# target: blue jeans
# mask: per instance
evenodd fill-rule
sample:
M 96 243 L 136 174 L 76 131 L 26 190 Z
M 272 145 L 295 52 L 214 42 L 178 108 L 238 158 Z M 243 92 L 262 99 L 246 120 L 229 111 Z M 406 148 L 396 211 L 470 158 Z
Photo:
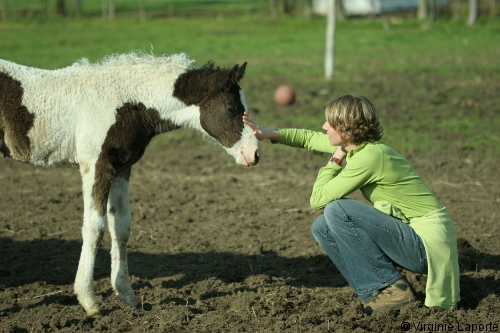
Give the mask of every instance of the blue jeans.
M 350 199 L 339 199 L 328 204 L 324 209 L 324 213 L 317 218 L 312 226 L 312 232 L 316 240 L 363 302 L 367 301 L 378 294 L 379 290 L 394 283 L 403 276 L 396 268 L 396 264 L 410 271 L 421 273 L 427 273 L 427 260 L 424 246 L 420 238 L 409 225 L 366 204 Z

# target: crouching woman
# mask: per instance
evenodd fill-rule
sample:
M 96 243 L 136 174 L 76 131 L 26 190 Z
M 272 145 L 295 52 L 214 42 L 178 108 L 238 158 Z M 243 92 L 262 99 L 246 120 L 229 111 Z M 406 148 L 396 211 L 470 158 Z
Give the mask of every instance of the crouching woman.
M 326 121 L 322 127 L 326 134 L 302 129 L 263 129 L 247 112 L 242 120 L 253 128 L 255 136 L 261 140 L 269 139 L 275 143 L 333 154 L 327 164 L 320 169 L 312 190 L 310 201 L 312 207 L 325 210 L 313 223 L 312 232 L 317 241 L 359 297 L 367 314 L 384 312 L 390 309 L 398 310 L 417 301 L 416 296 L 406 277 L 396 267 L 402 267 L 409 271 L 427 274 L 425 305 L 429 307 L 437 306 L 446 309 L 454 308 L 459 300 L 459 274 L 456 233 L 454 226 L 446 210 L 407 160 L 381 139 L 383 131 L 378 119 L 376 108 L 368 98 L 355 95 L 345 95 L 330 101 L 325 110 Z M 372 206 L 345 197 L 359 189 Z

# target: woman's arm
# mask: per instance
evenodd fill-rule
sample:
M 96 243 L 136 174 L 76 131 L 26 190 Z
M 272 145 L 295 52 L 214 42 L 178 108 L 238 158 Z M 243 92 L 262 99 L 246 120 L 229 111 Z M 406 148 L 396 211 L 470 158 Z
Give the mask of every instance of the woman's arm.
M 331 145 L 326 134 L 309 130 L 292 128 L 269 129 L 261 127 L 248 112 L 245 112 L 243 116 L 243 122 L 252 128 L 257 139 L 262 140 L 270 139 L 274 143 L 278 143 L 293 147 L 302 148 L 315 151 L 333 154 L 337 148 Z
M 252 116 L 247 112 L 245 112 L 243 116 L 243 122 L 249 126 L 254 130 L 254 135 L 257 139 L 262 141 L 268 139 L 272 141 L 278 141 L 280 137 L 280 133 L 278 129 L 272 129 L 262 128 L 259 124 L 255 122 Z
M 380 155 L 375 151 L 371 150 L 370 152 L 364 151 L 358 151 L 350 160 L 343 169 L 335 163 L 330 161 L 326 166 L 320 169 L 311 194 L 310 203 L 313 208 L 318 209 L 322 209 L 330 202 L 344 197 L 350 194 L 364 186 L 377 181 L 380 177 L 380 170 L 383 163 Z M 339 155 L 344 153 L 337 150 L 335 154 L 339 153 Z

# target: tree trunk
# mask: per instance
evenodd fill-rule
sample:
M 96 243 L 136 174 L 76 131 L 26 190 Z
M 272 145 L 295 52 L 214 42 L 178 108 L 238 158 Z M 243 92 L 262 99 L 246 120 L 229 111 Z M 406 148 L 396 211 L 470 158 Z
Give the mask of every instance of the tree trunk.
M 452 0 L 451 2 L 452 16 L 455 21 L 456 21 L 460 20 L 462 16 L 461 11 L 461 1 L 463 0 Z
M 345 19 L 344 14 L 342 3 L 342 0 L 337 0 L 336 2 L 336 6 L 335 10 L 336 18 L 340 20 L 341 20 Z
M 376 0 L 370 0 L 370 12 L 369 16 L 372 21 L 374 21 L 377 13 L 376 12 Z
M 109 7 L 108 18 L 109 20 L 113 20 L 115 17 L 115 0 L 109 0 Z
M 7 0 L 0 0 L 0 9 L 1 13 L 0 18 L 3 22 L 4 21 L 7 19 Z
M 82 0 L 74 0 L 75 2 L 75 17 L 80 17 L 82 13 Z
M 106 19 L 107 18 L 106 1 L 108 0 L 101 0 L 102 17 L 102 19 Z
M 334 64 L 335 42 L 335 23 L 336 13 L 335 15 L 336 7 L 336 0 L 328 0 L 327 24 L 326 33 L 326 41 L 325 64 L 325 78 L 329 79 L 333 77 L 334 71 Z
M 496 0 L 490 0 L 490 17 L 491 19 L 495 19 L 496 17 Z
M 57 15 L 62 16 L 62 17 L 66 16 L 65 0 L 57 0 L 56 3 L 56 11 Z
M 422 20 L 427 19 L 428 15 L 428 11 L 427 0 L 419 0 L 418 6 L 418 10 L 417 15 L 418 19 Z
M 48 14 L 50 13 L 49 6 L 49 1 L 47 0 L 42 0 L 43 10 L 43 17 L 47 19 L 50 15 Z
M 270 10 L 272 20 L 277 18 L 277 0 L 270 0 Z
M 432 20 L 437 20 L 439 15 L 438 13 L 439 9 L 439 7 L 438 0 L 430 0 L 428 3 L 428 17 Z
M 436 1 L 434 0 L 430 0 L 432 1 L 428 2 L 429 16 L 430 19 L 432 20 L 436 20 Z
M 470 26 L 474 25 L 477 19 L 477 10 L 478 0 L 469 0 L 469 12 L 467 22 L 468 25 Z
M 144 0 L 138 0 L 139 10 L 139 16 L 140 22 L 145 22 L 146 20 L 146 13 L 145 9 Z
M 175 9 L 174 0 L 169 0 L 169 16 L 172 17 L 175 15 Z
M 278 13 L 283 13 L 287 12 L 287 7 L 286 0 L 277 0 L 277 7 Z
M 301 4 L 302 16 L 307 19 L 311 19 L 313 15 L 312 3 L 311 0 L 303 0 Z

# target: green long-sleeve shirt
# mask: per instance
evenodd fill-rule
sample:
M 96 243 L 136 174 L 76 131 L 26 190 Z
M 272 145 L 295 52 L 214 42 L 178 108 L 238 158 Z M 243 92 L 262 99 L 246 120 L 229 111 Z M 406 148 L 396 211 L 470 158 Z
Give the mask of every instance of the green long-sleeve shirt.
M 428 274 L 425 305 L 450 309 L 460 300 L 459 291 L 459 275 L 455 228 L 445 208 L 441 206 L 435 196 L 416 172 L 409 162 L 384 141 L 371 142 L 364 142 L 346 155 L 346 165 L 344 169 L 332 162 L 321 168 L 313 187 L 310 203 L 313 208 L 320 209 L 332 201 L 346 196 L 359 189 L 367 200 L 374 204 L 374 207 L 388 214 L 393 215 L 411 226 L 424 243 L 428 262 Z M 328 153 L 333 153 L 337 147 L 331 146 L 326 134 L 307 130 L 295 129 L 280 129 L 280 144 Z

